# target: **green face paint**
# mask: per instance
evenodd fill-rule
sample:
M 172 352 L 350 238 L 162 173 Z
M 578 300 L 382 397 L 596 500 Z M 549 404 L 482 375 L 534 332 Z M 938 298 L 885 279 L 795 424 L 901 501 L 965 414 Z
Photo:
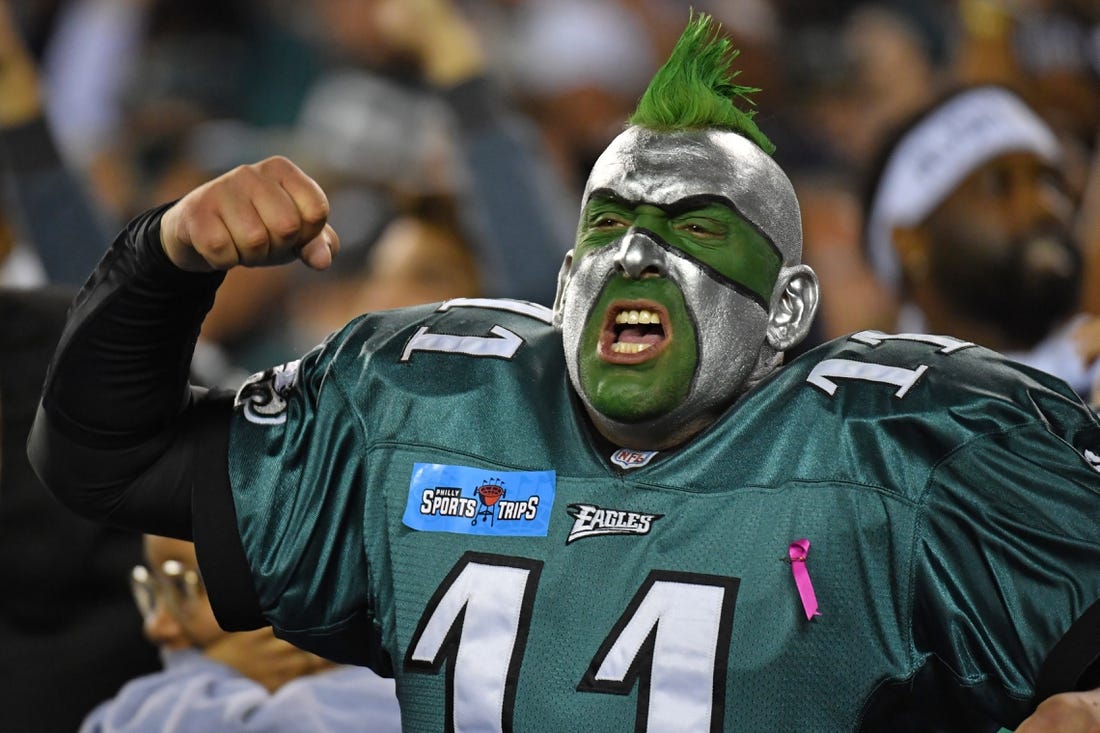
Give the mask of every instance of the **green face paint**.
M 612 277 L 601 291 L 584 327 L 579 355 L 580 384 L 591 405 L 607 418 L 624 422 L 639 422 L 668 413 L 687 397 L 699 362 L 697 327 L 686 306 L 680 283 L 667 277 L 643 277 L 636 279 Z M 672 248 L 717 280 L 731 285 L 766 308 L 781 265 L 779 255 L 766 239 L 727 205 L 709 197 L 692 197 L 668 206 L 626 203 L 613 195 L 594 195 L 585 207 L 574 255 L 579 259 L 619 242 L 631 228 L 645 230 L 664 246 Z M 611 340 L 619 341 L 615 315 L 626 310 L 660 312 L 661 326 L 637 326 L 633 338 L 644 341 L 645 330 L 660 331 L 660 337 L 652 335 L 658 350 L 640 355 L 635 363 L 629 357 L 607 358 Z
M 624 422 L 636 422 L 664 415 L 681 403 L 688 394 L 698 362 L 696 330 L 679 287 L 666 278 L 647 278 L 639 280 L 612 278 L 602 291 L 583 330 L 579 360 L 582 389 L 593 407 L 609 418 Z M 649 308 L 661 312 L 661 329 L 670 337 L 658 355 L 635 364 L 612 363 L 601 357 L 601 349 L 607 349 L 607 330 L 614 327 L 607 321 L 625 304 L 636 310 Z
M 668 206 L 627 203 L 613 196 L 603 196 L 596 192 L 589 200 L 583 212 L 574 255 L 581 258 L 589 252 L 606 246 L 619 239 L 632 227 L 648 230 L 666 244 L 676 248 L 717 279 L 731 283 L 767 307 L 782 264 L 779 254 L 769 241 L 730 207 L 712 197 L 692 197 Z

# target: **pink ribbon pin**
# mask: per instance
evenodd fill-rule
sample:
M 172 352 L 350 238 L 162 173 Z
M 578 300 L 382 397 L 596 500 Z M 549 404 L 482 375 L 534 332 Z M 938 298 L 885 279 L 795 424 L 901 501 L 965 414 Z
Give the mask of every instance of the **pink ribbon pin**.
M 802 538 L 790 544 L 788 553 L 793 575 L 806 616 L 807 620 L 819 615 L 818 604 L 811 580 L 806 565 L 806 561 L 810 545 L 809 539 Z

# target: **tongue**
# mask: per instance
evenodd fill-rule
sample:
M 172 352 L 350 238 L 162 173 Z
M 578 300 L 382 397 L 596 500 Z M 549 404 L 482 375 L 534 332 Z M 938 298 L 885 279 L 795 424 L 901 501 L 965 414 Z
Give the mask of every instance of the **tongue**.
M 662 334 L 658 331 L 648 328 L 636 326 L 628 326 L 618 334 L 617 341 L 627 343 L 641 343 L 653 345 L 659 342 L 662 338 Z

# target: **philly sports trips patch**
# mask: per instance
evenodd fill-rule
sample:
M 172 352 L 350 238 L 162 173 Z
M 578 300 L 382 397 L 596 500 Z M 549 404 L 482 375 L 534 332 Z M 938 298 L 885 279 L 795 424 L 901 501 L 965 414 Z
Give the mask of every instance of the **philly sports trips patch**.
M 546 536 L 555 495 L 556 476 L 554 471 L 500 471 L 442 464 L 415 463 L 413 467 L 403 523 L 414 530 L 493 536 Z

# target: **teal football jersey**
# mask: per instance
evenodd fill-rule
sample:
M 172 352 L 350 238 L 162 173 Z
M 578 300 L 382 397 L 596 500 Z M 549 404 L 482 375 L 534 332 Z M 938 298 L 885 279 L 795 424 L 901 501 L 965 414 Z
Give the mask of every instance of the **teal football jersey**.
M 230 475 L 241 536 L 263 611 L 281 636 L 334 658 L 393 669 L 407 731 L 677 731 L 994 730 L 1026 716 L 1044 660 L 1099 596 L 1100 427 L 1068 387 L 972 344 L 942 337 L 864 332 L 817 348 L 778 371 L 685 447 L 660 453 L 619 449 L 594 434 L 567 378 L 560 339 L 545 308 L 517 301 L 464 299 L 360 318 L 298 361 L 254 377 L 238 396 L 230 444 Z

